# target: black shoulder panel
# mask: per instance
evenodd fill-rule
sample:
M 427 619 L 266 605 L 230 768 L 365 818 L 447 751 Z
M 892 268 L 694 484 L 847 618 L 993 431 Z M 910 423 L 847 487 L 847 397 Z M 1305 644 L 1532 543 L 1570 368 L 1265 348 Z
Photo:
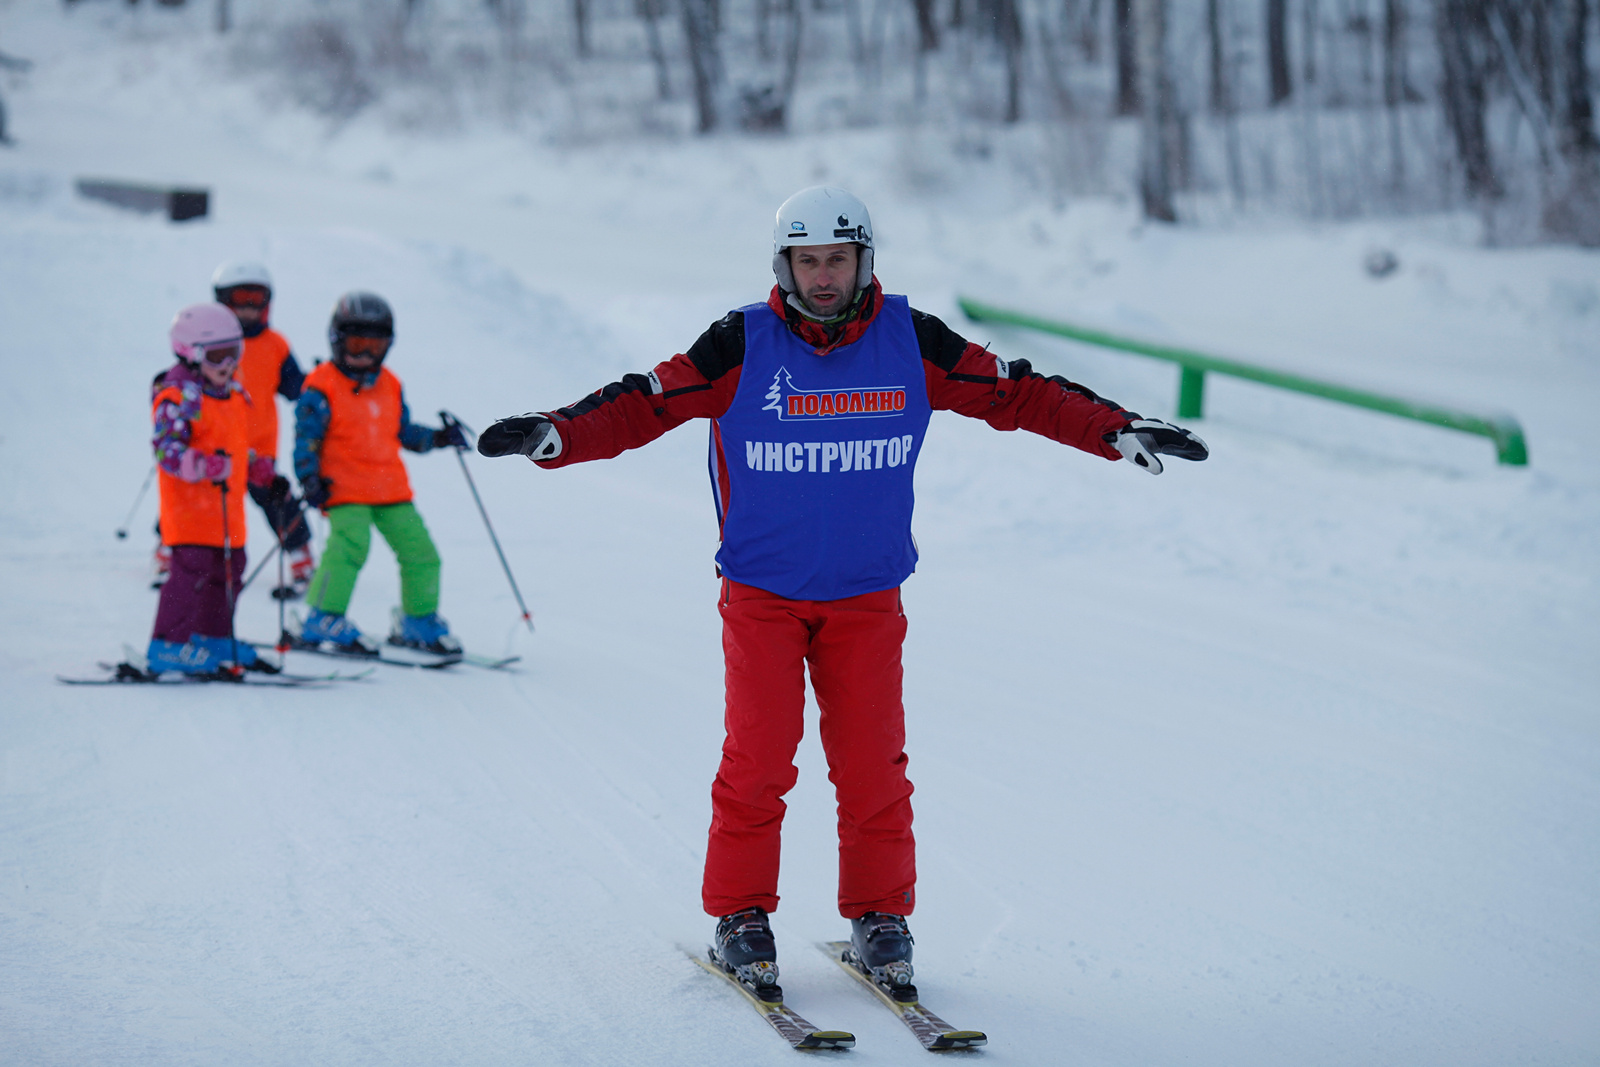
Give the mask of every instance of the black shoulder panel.
M 744 312 L 732 311 L 707 329 L 690 348 L 686 355 L 708 382 L 714 382 L 730 371 L 741 366 L 745 355 Z
M 949 328 L 938 318 L 912 308 L 911 315 L 922 358 L 948 373 L 954 369 L 969 343 Z

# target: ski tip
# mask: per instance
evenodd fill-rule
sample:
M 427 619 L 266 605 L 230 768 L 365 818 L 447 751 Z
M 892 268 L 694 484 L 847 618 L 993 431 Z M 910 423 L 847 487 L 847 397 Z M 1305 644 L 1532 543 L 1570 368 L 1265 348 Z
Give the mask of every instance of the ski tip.
M 931 1051 L 941 1051 L 976 1048 L 986 1046 L 987 1038 L 983 1032 L 966 1030 L 968 1031 L 951 1031 L 939 1035 L 928 1047 Z
M 836 1049 L 841 1050 L 855 1048 L 855 1036 L 847 1031 L 829 1031 L 813 1031 L 800 1040 L 794 1047 L 801 1049 Z

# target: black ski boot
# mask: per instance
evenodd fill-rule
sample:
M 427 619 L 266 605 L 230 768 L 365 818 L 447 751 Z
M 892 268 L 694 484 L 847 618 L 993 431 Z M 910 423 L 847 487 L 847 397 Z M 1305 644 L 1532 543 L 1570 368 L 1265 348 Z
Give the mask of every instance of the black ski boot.
M 858 965 L 898 1000 L 915 1000 L 917 996 L 912 980 L 913 939 L 904 916 L 883 913 L 869 912 L 852 921 L 852 952 Z
M 763 1000 L 781 1002 L 782 994 L 778 981 L 775 943 L 765 910 L 755 907 L 721 917 L 718 923 L 712 959 Z

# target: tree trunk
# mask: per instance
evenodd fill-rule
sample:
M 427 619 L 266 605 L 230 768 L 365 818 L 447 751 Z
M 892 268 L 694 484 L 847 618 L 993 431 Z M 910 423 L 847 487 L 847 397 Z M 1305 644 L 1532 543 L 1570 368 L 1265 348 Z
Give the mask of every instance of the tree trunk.
M 572 9 L 577 53 L 580 58 L 587 58 L 590 54 L 589 27 L 589 0 L 572 0 Z
M 995 0 L 996 33 L 1002 46 L 1005 61 L 1007 81 L 1007 96 L 1004 120 L 1007 124 L 1019 122 L 1021 115 L 1021 82 L 1023 51 L 1023 28 L 1017 0 Z
M 1416 102 L 1417 94 L 1409 84 L 1405 30 L 1406 20 L 1404 0 L 1384 0 L 1383 62 L 1384 99 L 1387 106 L 1394 108 L 1406 103 Z
M 1442 68 L 1442 104 L 1464 173 L 1468 195 L 1480 199 L 1499 198 L 1503 191 L 1495 171 L 1486 127 L 1486 65 L 1483 56 L 1487 46 L 1486 4 L 1491 0 L 1435 0 L 1435 26 Z
M 935 0 L 911 0 L 914 7 L 918 30 L 918 52 L 923 53 L 937 51 L 940 46 L 939 30 L 935 13 Z
M 1177 217 L 1173 202 L 1174 172 L 1177 161 L 1176 126 L 1173 88 L 1166 54 L 1167 0 L 1135 0 L 1142 113 L 1140 151 L 1140 187 L 1144 218 L 1175 223 Z
M 1562 165 L 1549 184 L 1543 215 L 1545 234 L 1591 247 L 1600 246 L 1600 136 L 1597 136 L 1588 77 L 1586 48 L 1588 16 L 1586 0 L 1547 0 L 1550 15 L 1548 53 L 1551 57 L 1555 136 Z
M 1213 114 L 1224 115 L 1230 113 L 1232 105 L 1227 66 L 1227 57 L 1223 31 L 1222 0 L 1206 0 L 1206 26 L 1209 49 L 1208 103 Z
M 1292 92 L 1292 81 L 1288 39 L 1287 0 L 1266 0 L 1265 20 L 1266 26 L 1266 46 L 1269 88 L 1269 101 L 1272 106 L 1277 106 L 1288 100 Z
M 716 31 L 716 0 L 680 0 L 687 52 L 692 72 L 697 113 L 697 132 L 704 134 L 717 129 L 720 119 L 719 98 L 722 89 L 723 73 Z
M 1139 114 L 1141 107 L 1139 62 L 1136 25 L 1133 6 L 1136 0 L 1115 0 L 1115 26 L 1117 91 L 1115 113 L 1120 116 Z
M 657 99 L 666 101 L 671 95 L 668 64 L 660 32 L 660 20 L 664 15 L 665 0 L 635 0 L 635 11 L 644 22 L 648 48 L 656 76 Z

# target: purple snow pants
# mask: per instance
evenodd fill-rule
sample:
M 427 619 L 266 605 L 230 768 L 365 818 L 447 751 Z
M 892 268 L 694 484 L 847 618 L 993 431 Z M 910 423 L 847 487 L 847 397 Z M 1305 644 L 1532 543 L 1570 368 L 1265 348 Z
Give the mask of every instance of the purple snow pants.
M 191 634 L 219 637 L 231 636 L 232 630 L 223 549 L 209 546 L 180 545 L 173 547 L 170 575 L 162 587 L 152 637 L 181 644 L 187 642 Z M 232 552 L 232 577 L 233 595 L 236 600 L 246 563 L 244 549 L 235 547 Z

